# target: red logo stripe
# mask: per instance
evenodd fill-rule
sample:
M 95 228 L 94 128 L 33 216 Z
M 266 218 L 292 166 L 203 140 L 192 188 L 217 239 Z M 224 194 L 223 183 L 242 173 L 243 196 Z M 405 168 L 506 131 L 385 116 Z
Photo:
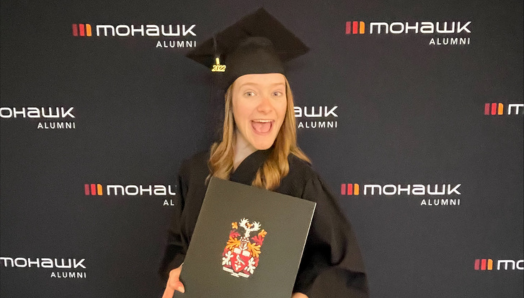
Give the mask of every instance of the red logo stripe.
M 77 24 L 72 24 L 73 37 L 74 36 L 78 36 L 78 28 Z
M 486 265 L 487 261 L 486 259 L 482 259 L 481 262 L 481 270 L 486 270 Z
M 358 27 L 359 23 L 357 21 L 353 21 L 353 34 L 357 34 L 359 33 L 358 31 Z
M 490 103 L 486 103 L 485 106 L 484 114 L 487 115 L 491 114 L 490 113 Z
M 91 195 L 96 195 L 97 191 L 96 190 L 96 184 L 91 184 Z
M 353 195 L 353 184 L 348 184 L 347 189 L 348 196 L 349 195 Z
M 85 36 L 85 25 L 83 24 L 79 24 L 80 37 L 81 36 Z
M 475 264 L 474 266 L 475 270 L 480 270 L 480 259 L 475 259 Z
M 90 195 L 90 191 L 89 184 L 85 184 L 85 195 Z
M 492 103 L 491 106 L 491 115 L 496 115 L 497 113 L 497 103 Z
M 341 195 L 346 195 L 346 186 L 345 184 L 341 184 Z

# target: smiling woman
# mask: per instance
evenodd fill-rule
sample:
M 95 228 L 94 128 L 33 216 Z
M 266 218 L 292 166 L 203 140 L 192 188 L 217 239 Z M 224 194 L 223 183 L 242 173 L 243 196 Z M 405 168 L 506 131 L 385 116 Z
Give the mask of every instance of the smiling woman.
M 221 140 L 214 143 L 209 150 L 197 154 L 183 162 L 179 174 L 179 201 L 176 205 L 168 236 L 168 243 L 160 273 L 167 282 L 163 298 L 171 298 L 175 290 L 185 292 L 184 286 L 179 279 L 185 257 L 204 199 L 210 177 L 215 177 L 261 188 L 315 202 L 316 206 L 293 289 L 292 298 L 311 298 L 313 284 L 320 274 L 329 269 L 336 269 L 345 281 L 345 289 L 330 289 L 343 297 L 368 297 L 367 280 L 359 248 L 350 224 L 343 214 L 337 200 L 317 173 L 312 169 L 310 160 L 297 145 L 293 95 L 284 71 L 283 61 L 289 60 L 308 52 L 307 47 L 264 10 L 260 9 L 227 29 L 188 54 L 189 57 L 211 68 L 224 70 L 225 92 L 224 120 Z M 224 48 L 225 65 L 220 65 L 219 48 Z M 216 61 L 216 65 L 209 65 L 210 61 Z M 321 288 L 322 298 L 326 293 Z
M 232 106 L 234 120 L 238 133 L 236 134 L 237 152 L 243 151 L 250 153 L 256 150 L 264 150 L 271 147 L 284 121 L 288 105 L 286 98 L 286 80 L 283 74 L 250 74 L 239 77 L 230 87 L 226 95 L 226 106 Z M 291 107 L 292 112 L 292 100 L 290 100 Z M 229 105 L 227 101 L 231 102 Z
M 239 77 L 228 89 L 225 96 L 225 116 L 222 141 L 213 145 L 211 149 L 211 156 L 209 162 L 212 176 L 224 179 L 228 179 L 230 172 L 235 170 L 246 157 L 258 150 L 266 150 L 274 145 L 275 148 L 263 167 L 259 170 L 255 179 L 253 185 L 270 189 L 274 189 L 288 172 L 287 157 L 291 153 L 303 160 L 310 162 L 307 156 L 296 146 L 296 135 L 293 98 L 288 82 L 284 75 L 277 73 L 267 74 L 249 74 Z
M 249 74 L 238 78 L 231 86 L 233 91 L 232 102 L 234 118 L 239 134 L 237 141 L 252 144 L 251 149 L 263 150 L 267 149 L 272 145 L 281 126 L 284 120 L 287 107 L 286 92 L 286 80 L 284 75 L 280 74 Z

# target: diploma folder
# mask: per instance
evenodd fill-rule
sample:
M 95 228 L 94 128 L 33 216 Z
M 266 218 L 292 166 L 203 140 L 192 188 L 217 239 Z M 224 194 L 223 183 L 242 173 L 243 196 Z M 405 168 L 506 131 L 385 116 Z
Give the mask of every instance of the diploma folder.
M 290 298 L 298 270 L 316 204 L 310 201 L 242 184 L 211 177 L 207 190 L 182 268 L 180 279 L 185 287 L 185 293 L 175 292 L 174 297 L 199 298 Z

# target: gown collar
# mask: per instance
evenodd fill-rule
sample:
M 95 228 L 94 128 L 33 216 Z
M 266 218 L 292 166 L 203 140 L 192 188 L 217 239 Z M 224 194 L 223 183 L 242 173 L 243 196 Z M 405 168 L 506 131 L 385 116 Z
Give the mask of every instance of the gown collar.
M 235 171 L 230 174 L 230 180 L 234 182 L 250 185 L 256 176 L 257 171 L 263 164 L 271 152 L 271 148 L 266 150 L 258 150 L 252 153 L 243 160 L 239 165 Z

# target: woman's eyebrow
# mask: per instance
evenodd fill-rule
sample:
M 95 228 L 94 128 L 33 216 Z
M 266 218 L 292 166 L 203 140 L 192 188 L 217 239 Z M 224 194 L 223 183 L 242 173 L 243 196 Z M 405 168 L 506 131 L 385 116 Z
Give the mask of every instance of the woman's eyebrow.
M 249 82 L 245 83 L 243 83 L 243 84 L 239 86 L 242 87 L 249 85 L 258 86 L 258 84 Z
M 260 86 L 262 85 L 259 84 L 250 82 L 246 82 L 248 83 L 245 83 L 239 86 L 242 87 L 243 87 L 247 85 Z M 286 84 L 284 83 L 279 82 L 277 83 L 268 84 L 271 86 L 280 85 L 284 86 Z

